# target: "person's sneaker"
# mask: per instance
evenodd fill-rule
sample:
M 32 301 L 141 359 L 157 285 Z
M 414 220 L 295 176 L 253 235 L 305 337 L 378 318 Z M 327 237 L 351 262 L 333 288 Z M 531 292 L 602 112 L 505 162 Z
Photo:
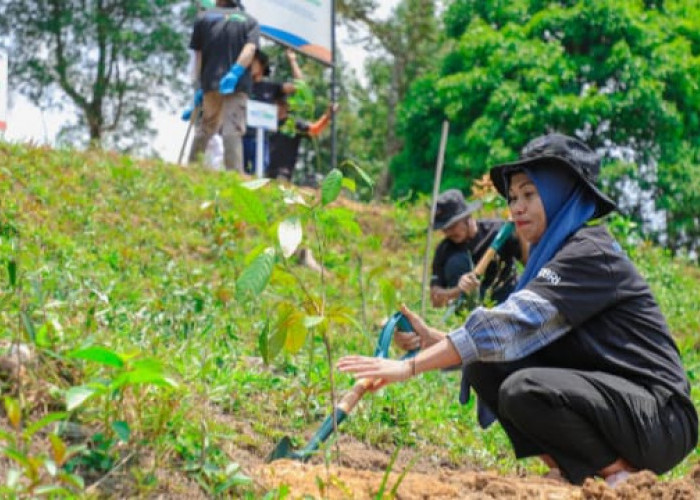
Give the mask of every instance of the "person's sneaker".
M 631 473 L 625 470 L 622 470 L 615 473 L 611 474 L 605 478 L 605 481 L 608 486 L 613 489 L 627 480 Z

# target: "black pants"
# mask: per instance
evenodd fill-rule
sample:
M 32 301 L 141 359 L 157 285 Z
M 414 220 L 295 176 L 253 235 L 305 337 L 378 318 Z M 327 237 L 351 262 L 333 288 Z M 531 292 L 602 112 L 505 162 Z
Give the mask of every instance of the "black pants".
M 667 471 L 677 464 L 693 449 L 697 442 L 698 420 L 692 404 L 677 397 L 660 398 L 646 389 L 623 378 L 601 372 L 578 371 L 570 369 L 528 366 L 528 359 L 519 362 L 490 364 L 476 363 L 467 368 L 469 379 L 478 394 L 495 412 L 508 435 L 518 458 L 547 454 L 551 456 L 569 481 L 579 484 L 619 458 L 623 458 L 637 469 L 649 469 L 659 474 Z

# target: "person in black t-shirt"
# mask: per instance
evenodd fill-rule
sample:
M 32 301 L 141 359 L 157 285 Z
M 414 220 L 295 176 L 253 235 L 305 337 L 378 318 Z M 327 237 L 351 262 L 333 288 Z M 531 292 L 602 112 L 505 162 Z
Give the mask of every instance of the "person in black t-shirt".
M 253 81 L 251 99 L 274 105 L 297 90 L 293 82 L 277 82 L 270 79 L 269 56 L 261 50 L 257 50 L 251 65 L 251 73 Z M 246 173 L 255 173 L 257 140 L 256 129 L 248 126 L 243 139 L 244 155 L 244 164 Z M 296 53 L 290 49 L 286 49 L 285 53 L 292 71 L 293 80 L 303 80 L 303 74 L 297 62 Z M 263 157 L 263 172 L 267 173 L 270 162 L 269 135 L 266 130 L 264 134 Z
M 601 165 L 598 155 L 578 139 L 560 134 L 551 134 L 533 139 L 523 150 L 518 161 L 491 168 L 490 176 L 500 194 L 506 196 L 519 236 L 531 244 L 529 260 L 511 296 L 493 309 L 476 308 L 460 328 L 446 335 L 429 326 L 411 310 L 401 307 L 424 348 L 414 359 L 400 361 L 351 355 L 338 361 L 339 370 L 375 380 L 374 390 L 394 381 L 404 381 L 419 373 L 460 363 L 478 395 L 494 410 L 510 440 L 517 458 L 538 456 L 572 483 L 579 484 L 589 477 L 600 476 L 613 488 L 637 470 L 647 469 L 659 474 L 669 471 L 697 446 L 698 416 L 690 395 L 690 384 L 665 319 L 647 283 L 599 219 L 616 208 L 613 202 L 594 185 Z
M 251 85 L 251 78 L 247 68 L 251 62 L 259 42 L 260 30 L 257 20 L 243 11 L 237 0 L 216 0 L 217 9 L 206 11 L 200 15 L 195 23 L 189 47 L 195 51 L 195 65 L 199 79 L 199 88 L 195 95 L 195 108 L 201 105 L 202 113 L 201 120 L 197 122 L 195 135 L 191 147 L 189 162 L 196 161 L 204 152 L 209 141 L 214 134 L 221 130 L 224 148 L 224 163 L 228 170 L 243 171 L 243 156 L 242 137 L 245 131 L 247 98 Z
M 466 203 L 460 190 L 450 189 L 440 194 L 437 200 L 433 228 L 442 231 L 445 237 L 435 250 L 432 266 L 432 275 L 430 285 L 430 294 L 431 302 L 434 307 L 441 307 L 456 299 L 462 291 L 468 292 L 479 287 L 479 295 L 483 299 L 489 290 L 492 299 L 498 303 L 506 299 L 514 287 L 517 279 L 515 265 L 516 259 L 523 260 L 523 250 L 516 235 L 511 236 L 501 248 L 487 269 L 483 281 L 476 280 L 470 289 L 461 290 L 458 286 L 461 277 L 470 272 L 486 251 L 504 222 L 496 219 L 474 219 L 471 214 L 481 207 L 481 202 Z
M 486 252 L 498 232 L 505 222 L 497 219 L 474 219 L 471 214 L 481 207 L 481 202 L 466 203 L 462 194 L 458 189 L 450 189 L 440 194 L 437 200 L 433 228 L 442 231 L 445 237 L 436 248 L 432 264 L 432 275 L 430 285 L 431 304 L 435 307 L 444 306 L 458 298 L 461 292 L 468 294 L 478 289 L 481 301 L 487 296 L 498 304 L 504 301 L 513 290 L 517 280 L 515 264 L 516 259 L 523 261 L 526 251 L 515 234 L 505 242 L 487 268 L 482 279 L 472 273 L 473 268 Z M 478 422 L 482 428 L 488 428 L 497 418 L 483 400 L 479 399 L 477 403 Z M 408 351 L 420 348 L 419 339 L 414 335 L 406 335 L 396 334 L 394 339 L 397 346 Z M 463 376 L 460 390 L 460 399 L 464 404 L 470 399 L 470 384 L 467 376 Z
M 267 177 L 282 180 L 291 181 L 294 173 L 301 141 L 303 137 L 313 138 L 322 133 L 329 123 L 333 114 L 337 111 L 338 104 L 329 104 L 327 109 L 319 119 L 312 123 L 302 120 L 294 120 L 289 116 L 289 103 L 284 95 L 278 102 L 278 130 L 270 135 L 270 162 Z M 286 130 L 285 124 L 292 119 L 293 121 L 291 131 Z

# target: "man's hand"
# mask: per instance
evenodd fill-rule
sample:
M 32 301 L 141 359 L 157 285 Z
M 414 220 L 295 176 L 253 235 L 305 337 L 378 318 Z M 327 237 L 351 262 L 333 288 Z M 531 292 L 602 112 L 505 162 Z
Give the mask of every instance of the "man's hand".
M 193 106 L 186 108 L 181 116 L 183 121 L 189 121 L 194 110 L 196 108 L 201 106 L 203 101 L 203 92 L 201 88 L 195 92 L 193 102 Z
M 329 117 L 336 113 L 339 108 L 339 103 L 334 103 L 332 102 L 328 104 L 325 114 L 326 113 Z
M 480 287 L 480 280 L 478 275 L 473 272 L 464 274 L 460 278 L 458 284 L 459 289 L 466 294 L 469 294 Z
M 245 67 L 237 63 L 231 67 L 229 71 L 221 80 L 219 86 L 219 92 L 224 95 L 234 93 L 237 83 L 241 76 L 245 73 L 246 69 Z

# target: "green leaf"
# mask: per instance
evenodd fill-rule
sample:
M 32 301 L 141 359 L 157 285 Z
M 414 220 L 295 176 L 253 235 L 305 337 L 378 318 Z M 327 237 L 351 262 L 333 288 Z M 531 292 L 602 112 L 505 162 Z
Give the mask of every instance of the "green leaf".
M 343 177 L 342 182 L 342 187 L 344 187 L 350 191 L 354 193 L 356 190 L 356 185 L 355 180 L 347 177 Z
M 234 474 L 221 484 L 215 488 L 214 493 L 218 495 L 228 491 L 232 487 L 252 484 L 252 479 L 246 476 L 242 472 L 237 472 Z
M 380 283 L 380 288 L 382 300 L 385 307 L 385 311 L 387 315 L 392 314 L 396 309 L 396 293 L 395 289 L 393 285 L 389 280 L 385 279 L 381 279 L 379 285 Z
M 9 280 L 11 287 L 15 287 L 17 283 L 17 265 L 16 260 L 12 259 L 7 262 L 7 267 Z
M 68 411 L 72 411 L 74 409 L 78 407 L 94 394 L 97 392 L 94 388 L 87 386 L 75 386 L 70 388 L 66 392 L 66 407 Z
M 268 223 L 265 209 L 257 193 L 243 187 L 234 183 L 231 188 L 231 195 L 230 200 L 233 206 L 235 215 L 241 218 L 246 222 L 256 225 L 262 228 L 266 227 Z
M 294 305 L 288 302 L 281 302 L 277 309 L 277 316 L 275 325 L 269 338 L 269 343 L 268 347 L 269 353 L 269 357 L 272 361 L 283 349 L 290 350 L 290 348 L 294 349 L 298 342 L 299 325 L 303 326 L 303 321 L 301 313 L 297 311 Z M 295 337 L 291 339 L 288 337 Z
M 49 322 L 42 324 L 36 332 L 36 345 L 40 347 L 47 347 L 50 345 L 49 326 Z
M 99 363 L 103 365 L 110 366 L 117 368 L 122 368 L 124 365 L 124 360 L 115 352 L 106 348 L 98 346 L 92 346 L 82 349 L 75 350 L 69 353 L 67 357 L 75 359 L 79 359 L 91 361 Z
M 5 411 L 8 419 L 11 424 L 15 429 L 19 429 L 21 422 L 21 409 L 18 401 L 12 397 L 6 396 L 4 400 Z
M 83 478 L 80 475 L 61 472 L 59 472 L 58 477 L 62 482 L 82 491 L 85 487 Z
M 288 258 L 293 255 L 301 242 L 302 238 L 302 226 L 299 217 L 292 217 L 281 222 L 278 227 L 278 235 L 279 241 L 284 257 Z
M 24 328 L 28 335 L 30 340 L 34 343 L 36 342 L 36 334 L 35 329 L 31 320 L 31 319 L 25 310 L 20 310 L 20 314 Z
M 308 331 L 304 324 L 304 315 L 299 311 L 295 311 L 289 318 L 288 328 L 284 346 L 286 351 L 293 354 L 299 351 L 303 346 L 307 337 Z
M 29 439 L 39 430 L 43 428 L 47 425 L 54 422 L 63 420 L 69 415 L 65 412 L 54 412 L 46 415 L 39 420 L 26 427 L 23 433 L 24 439 Z
M 316 326 L 322 322 L 326 319 L 322 316 L 306 316 L 304 319 L 304 326 L 308 329 L 310 329 Z
M 341 190 L 343 177 L 341 172 L 337 169 L 332 169 L 324 179 L 321 188 L 321 199 L 322 205 L 326 205 L 334 201 L 338 196 Z
M 180 387 L 178 384 L 173 378 L 166 375 L 166 374 L 143 370 L 137 370 L 129 373 L 129 379 L 132 384 L 136 385 L 145 384 L 149 384 L 161 386 L 168 386 L 174 388 Z
M 42 486 L 39 486 L 32 491 L 37 496 L 45 496 L 51 498 L 66 497 L 70 497 L 74 495 L 71 491 L 64 487 L 53 485 L 46 485 Z
M 373 187 L 374 183 L 370 176 L 361 168 L 353 161 L 345 161 L 342 166 L 349 166 L 353 168 L 367 186 Z
M 49 439 L 51 444 L 53 456 L 54 461 L 59 465 L 63 465 L 67 457 L 67 448 L 64 442 L 58 435 L 54 434 L 50 434 Z
M 30 468 L 30 463 L 28 457 L 24 454 L 14 448 L 4 447 L 0 449 L 0 454 L 3 454 L 12 460 L 26 468 Z
M 265 317 L 265 322 L 262 328 L 258 337 L 258 344 L 261 355 L 265 364 L 269 364 L 270 360 L 269 355 L 269 341 L 268 337 L 269 333 L 269 319 Z
M 255 258 L 248 267 L 245 268 L 236 282 L 236 290 L 237 296 L 241 299 L 246 295 L 250 294 L 254 296 L 261 294 L 267 285 L 271 276 L 274 264 L 274 249 L 268 248 Z
M 127 443 L 129 440 L 131 431 L 129 426 L 127 422 L 123 421 L 114 421 L 111 425 L 111 427 L 115 433 L 121 441 Z
M 276 357 L 282 350 L 285 344 L 286 340 L 286 336 L 287 332 L 286 329 L 280 329 L 277 325 L 271 331 L 271 335 L 269 335 L 268 340 L 268 357 L 270 361 L 276 358 Z

